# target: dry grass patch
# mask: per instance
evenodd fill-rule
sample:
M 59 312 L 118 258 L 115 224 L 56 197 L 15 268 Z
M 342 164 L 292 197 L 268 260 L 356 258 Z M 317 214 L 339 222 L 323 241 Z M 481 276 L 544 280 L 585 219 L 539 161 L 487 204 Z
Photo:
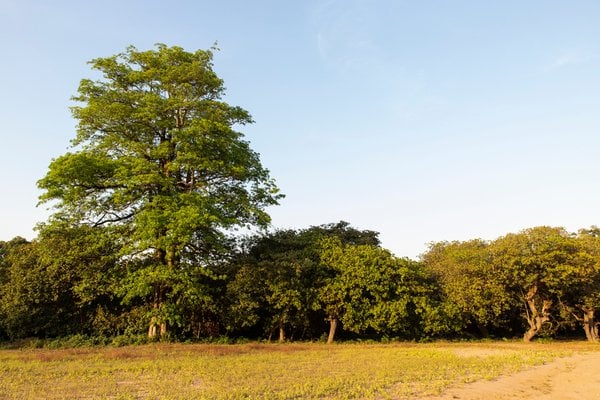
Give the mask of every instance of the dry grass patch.
M 450 343 L 365 345 L 361 344 L 345 344 L 330 346 L 319 344 L 267 344 L 252 343 L 241 345 L 198 345 L 166 344 L 113 348 L 97 348 L 50 350 L 0 350 L 0 399 L 52 399 L 75 398 L 98 399 L 102 398 L 123 399 L 306 399 L 405 399 L 440 393 L 445 388 L 480 379 L 489 379 L 576 352 L 597 351 L 599 347 L 580 343 L 540 344 L 498 343 L 454 344 Z

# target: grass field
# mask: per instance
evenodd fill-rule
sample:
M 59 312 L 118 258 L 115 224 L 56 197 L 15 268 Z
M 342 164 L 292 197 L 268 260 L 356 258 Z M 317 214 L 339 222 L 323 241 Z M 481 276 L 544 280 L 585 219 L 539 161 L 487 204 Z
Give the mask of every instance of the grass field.
M 380 344 L 341 344 L 330 346 L 319 344 L 282 344 L 206 345 L 160 344 L 116 348 L 108 347 L 49 350 L 45 349 L 0 350 L 0 399 L 62 399 L 67 398 L 164 399 L 404 399 L 436 394 L 449 387 L 480 379 L 489 379 L 577 352 L 600 351 L 600 347 L 583 343 L 536 343 L 527 345 L 513 342 L 483 343 Z

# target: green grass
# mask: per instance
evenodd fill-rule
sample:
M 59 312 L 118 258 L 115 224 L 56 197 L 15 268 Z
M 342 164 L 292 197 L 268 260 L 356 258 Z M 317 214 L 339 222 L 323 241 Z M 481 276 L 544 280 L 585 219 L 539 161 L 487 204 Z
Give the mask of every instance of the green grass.
M 115 348 L 107 347 L 48 350 L 44 349 L 0 350 L 0 399 L 61 399 L 65 398 L 170 399 L 406 399 L 418 396 L 437 394 L 449 387 L 480 379 L 489 379 L 576 352 L 600 350 L 597 346 L 580 343 L 537 343 L 527 345 L 509 342 L 505 343 L 361 344 L 344 344 L 329 346 L 321 344 L 284 344 L 204 345 L 160 344 Z

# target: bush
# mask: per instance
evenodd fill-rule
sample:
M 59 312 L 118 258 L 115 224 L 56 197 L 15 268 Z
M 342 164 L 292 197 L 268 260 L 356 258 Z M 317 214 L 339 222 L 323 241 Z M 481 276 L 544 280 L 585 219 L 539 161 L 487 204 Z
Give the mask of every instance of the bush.
M 110 343 L 111 346 L 121 347 L 131 345 L 140 345 L 149 343 L 151 340 L 145 335 L 138 334 L 140 335 L 119 335 L 114 337 Z

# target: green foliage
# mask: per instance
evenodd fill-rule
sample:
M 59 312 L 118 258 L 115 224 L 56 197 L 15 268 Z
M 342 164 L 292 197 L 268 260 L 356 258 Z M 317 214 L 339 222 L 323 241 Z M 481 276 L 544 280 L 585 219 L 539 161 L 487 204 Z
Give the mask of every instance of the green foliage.
M 116 249 L 114 243 L 107 240 L 100 228 L 79 227 L 75 228 L 46 226 L 41 229 L 39 238 L 31 243 L 21 240 L 13 240 L 7 248 L 3 263 L 7 265 L 0 303 L 0 324 L 12 339 L 31 335 L 49 337 L 89 330 L 90 310 L 96 307 L 97 301 L 101 298 L 110 296 L 111 285 L 109 281 L 115 261 Z
M 279 328 L 282 335 L 287 329 L 293 336 L 320 335 L 324 318 L 321 313 L 320 288 L 330 271 L 322 265 L 320 257 L 322 239 L 334 237 L 345 243 L 378 245 L 379 241 L 376 232 L 366 230 L 362 231 L 352 227 L 346 222 L 342 221 L 337 223 L 311 227 L 303 230 L 284 230 L 263 236 L 253 237 L 243 246 L 244 251 L 234 262 L 233 278 L 227 286 L 228 310 L 228 330 L 245 329 L 261 326 L 263 332 L 270 336 L 274 329 Z
M 207 266 L 224 247 L 227 231 L 239 226 L 256 225 L 263 227 L 270 221 L 264 207 L 276 204 L 280 196 L 277 188 L 260 162 L 259 157 L 234 127 L 252 122 L 247 111 L 221 101 L 224 90 L 223 82 L 212 70 L 212 50 L 187 52 L 180 48 L 157 45 L 156 50 L 140 51 L 133 47 L 116 56 L 91 60 L 92 68 L 102 73 L 103 79 L 96 81 L 85 79 L 81 81 L 72 111 L 79 123 L 73 150 L 51 162 L 47 175 L 37 183 L 43 191 L 41 202 L 53 201 L 57 211 L 52 221 L 110 227 L 115 242 L 121 243 L 121 257 L 135 265 L 144 264 L 144 268 L 135 268 L 125 279 L 125 300 L 137 299 L 153 304 L 152 324 L 179 324 L 182 302 L 196 302 L 192 298 L 204 297 L 196 283 L 205 274 L 196 266 Z
M 571 327 L 581 324 L 588 340 L 597 342 L 600 337 L 600 326 L 595 317 L 596 313 L 600 307 L 600 236 L 597 226 L 587 230 L 580 230 L 577 241 L 579 247 L 578 274 L 573 277 L 573 282 L 561 294 L 559 300 L 562 324 Z
M 464 242 L 440 242 L 431 244 L 427 253 L 423 255 L 422 260 L 426 269 L 432 273 L 439 284 L 444 303 L 443 307 L 448 315 L 448 322 L 453 323 L 452 330 L 458 332 L 474 327 L 484 336 L 488 335 L 491 330 L 496 330 L 505 326 L 509 323 L 510 310 L 515 307 L 515 302 L 507 289 L 503 271 L 498 271 L 498 266 L 493 263 L 488 243 L 477 239 Z
M 600 233 L 596 227 L 589 230 L 581 230 L 577 237 L 578 253 L 578 267 L 577 274 L 571 277 L 573 282 L 561 296 L 570 305 L 581 309 L 585 308 L 590 309 L 594 309 L 600 307 Z
M 502 266 L 502 270 L 515 286 L 526 291 L 537 285 L 540 294 L 558 295 L 566 284 L 578 275 L 580 262 L 576 239 L 562 228 L 538 227 L 525 230 L 517 234 L 509 234 L 496 240 L 492 246 L 494 262 Z
M 330 318 L 338 318 L 346 330 L 357 333 L 363 333 L 370 329 L 383 334 L 394 334 L 412 338 L 422 336 L 424 327 L 420 317 L 429 313 L 432 306 L 432 299 L 420 264 L 406 259 L 398 259 L 386 250 L 374 245 L 343 245 L 339 239 L 331 238 L 322 241 L 321 262 L 332 272 L 321 288 L 319 298 L 323 307 Z
M 32 242 L 19 238 L 0 243 L 0 337 L 13 339 L 35 337 L 77 342 L 77 335 L 104 343 L 125 344 L 139 342 L 139 336 L 147 332 L 149 321 L 163 321 L 173 328 L 161 340 L 220 340 L 226 332 L 228 343 L 239 337 L 269 337 L 279 331 L 282 339 L 322 339 L 328 321 L 346 335 L 362 340 L 398 338 L 418 340 L 441 336 L 512 335 L 523 331 L 523 320 L 528 326 L 524 337 L 549 336 L 582 326 L 588 340 L 598 340 L 598 323 L 594 317 L 600 302 L 600 237 L 595 230 L 583 230 L 576 236 L 560 228 L 538 227 L 502 237 L 490 243 L 478 240 L 434 243 L 420 262 L 398 258 L 379 246 L 376 232 L 356 230 L 344 222 L 297 230 L 288 230 L 247 238 L 234 254 L 230 242 L 211 242 L 210 257 L 203 257 L 201 252 L 189 250 L 170 269 L 158 262 L 155 252 L 130 253 L 124 239 L 120 240 L 124 226 L 73 225 L 68 221 L 56 219 L 40 228 L 40 236 Z M 161 289 L 163 302 L 158 309 L 156 305 L 156 288 Z
M 575 236 L 568 233 L 562 228 L 555 228 L 542 226 L 525 230 L 517 234 L 509 234 L 494 241 L 491 246 L 494 262 L 506 281 L 514 298 L 522 302 L 524 311 L 523 316 L 530 327 L 523 337 L 527 341 L 544 329 L 551 328 L 555 330 L 559 325 L 556 307 L 564 296 L 579 286 L 581 282 L 587 279 L 591 258 L 583 249 Z

